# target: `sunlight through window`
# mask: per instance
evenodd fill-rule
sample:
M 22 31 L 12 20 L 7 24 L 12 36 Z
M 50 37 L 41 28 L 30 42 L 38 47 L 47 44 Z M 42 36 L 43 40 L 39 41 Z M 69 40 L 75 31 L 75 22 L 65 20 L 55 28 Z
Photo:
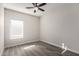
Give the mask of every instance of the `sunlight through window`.
M 31 45 L 29 46 L 23 48 L 25 49 L 29 49 L 35 47 L 37 45 Z
M 10 39 L 22 39 L 23 37 L 23 24 L 24 22 L 20 20 L 10 20 Z

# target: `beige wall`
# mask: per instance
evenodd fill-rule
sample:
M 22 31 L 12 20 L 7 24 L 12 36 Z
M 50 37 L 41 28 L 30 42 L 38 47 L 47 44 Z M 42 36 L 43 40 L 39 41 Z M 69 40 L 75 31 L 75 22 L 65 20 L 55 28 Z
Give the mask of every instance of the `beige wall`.
M 40 22 L 39 17 L 32 16 L 27 14 L 25 14 L 15 11 L 7 9 L 5 9 L 5 48 L 8 47 L 17 45 L 26 43 L 31 42 L 38 41 L 40 38 L 39 33 L 40 35 L 39 30 Z M 9 27 L 11 18 L 12 19 L 16 20 L 20 20 L 24 21 L 24 38 L 22 39 L 10 39 L 9 36 Z
M 1 55 L 4 49 L 4 10 L 2 4 L 0 2 L 0 55 Z
M 40 24 L 40 34 L 41 40 L 49 43 L 52 44 L 62 47 L 61 46 L 63 42 L 68 48 L 68 49 L 72 49 L 71 50 L 79 52 L 79 46 L 78 48 L 79 42 L 79 4 L 49 4 L 48 7 L 45 8 L 48 10 L 45 15 L 41 17 Z

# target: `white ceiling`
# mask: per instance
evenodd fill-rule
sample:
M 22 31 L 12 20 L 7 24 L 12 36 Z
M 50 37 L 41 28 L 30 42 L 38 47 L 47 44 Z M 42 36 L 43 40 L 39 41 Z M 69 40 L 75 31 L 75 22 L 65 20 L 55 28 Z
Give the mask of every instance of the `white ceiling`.
M 4 5 L 3 3 L 4 7 L 10 9 L 18 11 L 32 15 L 39 16 L 41 16 L 45 14 L 45 12 L 39 11 L 39 10 L 35 13 L 34 14 L 33 9 L 27 9 L 24 7 L 29 7 L 34 6 L 30 3 L 4 3 Z M 44 8 L 48 5 L 46 5 L 40 8 L 46 9 Z M 46 11 L 46 10 L 45 9 L 45 11 Z

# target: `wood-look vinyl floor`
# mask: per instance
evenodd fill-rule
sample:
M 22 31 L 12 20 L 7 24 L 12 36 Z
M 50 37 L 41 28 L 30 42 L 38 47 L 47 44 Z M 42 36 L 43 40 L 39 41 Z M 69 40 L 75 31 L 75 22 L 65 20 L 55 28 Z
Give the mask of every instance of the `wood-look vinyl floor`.
M 33 42 L 33 43 L 23 44 L 23 45 L 18 45 L 13 47 L 9 47 L 9 48 L 7 48 L 4 50 L 3 56 L 62 56 L 61 52 L 63 51 L 59 48 L 40 41 L 39 42 Z M 68 54 L 64 54 L 64 55 L 70 55 L 69 53 Z M 75 55 L 73 54 L 73 55 Z M 72 54 L 71 54 L 72 55 Z

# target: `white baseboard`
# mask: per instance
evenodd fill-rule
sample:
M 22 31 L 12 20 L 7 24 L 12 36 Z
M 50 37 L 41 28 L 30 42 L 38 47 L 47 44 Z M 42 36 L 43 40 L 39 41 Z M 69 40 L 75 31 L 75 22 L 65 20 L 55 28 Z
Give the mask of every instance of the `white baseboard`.
M 73 50 L 68 48 L 69 51 L 79 54 L 79 51 Z
M 53 45 L 62 49 L 62 46 L 49 42 L 44 40 L 40 40 L 40 41 L 47 43 L 51 45 Z M 66 48 L 68 49 L 64 51 L 65 52 L 68 50 L 72 52 L 79 54 L 79 51 L 76 51 L 69 48 Z M 62 53 L 63 51 L 62 50 L 61 54 Z M 63 48 L 63 50 L 64 50 L 64 49 Z
M 57 47 L 62 48 L 61 46 L 50 42 L 43 40 L 39 40 L 46 43 L 47 43 L 51 45 L 53 45 Z
M 7 48 L 19 45 L 25 44 L 33 42 L 36 42 L 40 40 L 27 40 L 29 41 L 22 42 L 18 44 L 14 44 L 5 46 L 4 48 Z

